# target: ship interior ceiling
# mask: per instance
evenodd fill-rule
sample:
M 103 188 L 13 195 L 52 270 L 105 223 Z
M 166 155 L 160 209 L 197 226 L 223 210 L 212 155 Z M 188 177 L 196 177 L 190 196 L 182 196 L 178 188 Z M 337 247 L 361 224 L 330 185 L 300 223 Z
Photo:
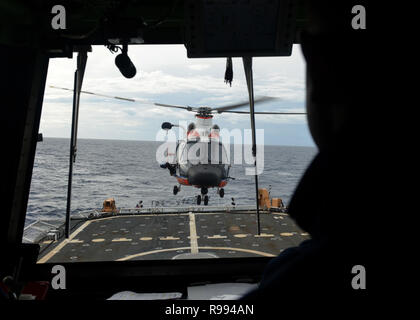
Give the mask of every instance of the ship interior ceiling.
M 234 30 L 239 30 L 244 26 L 260 24 L 262 17 L 258 13 L 252 16 L 247 5 L 232 1 L 243 14 L 224 30 L 217 29 L 210 32 L 198 22 L 211 19 L 215 9 L 228 15 L 231 11 L 211 1 L 171 0 L 117 1 L 113 0 L 76 1 L 60 1 L 67 11 L 65 31 L 51 29 L 52 9 L 57 1 L 39 0 L 25 4 L 19 1 L 4 1 L 0 6 L 0 61 L 2 73 L 1 100 L 3 124 L 4 151 L 3 156 L 4 169 L 1 181 L 2 207 L 0 229 L 0 244 L 2 252 L 1 274 L 14 274 L 22 280 L 50 280 L 53 262 L 38 264 L 39 244 L 23 244 L 22 239 L 36 148 L 49 60 L 75 58 L 79 53 L 87 52 L 88 56 L 92 45 L 110 45 L 109 39 L 119 39 L 115 45 L 128 45 L 128 54 L 131 46 L 167 44 L 186 45 L 188 58 L 214 57 L 290 56 L 292 44 L 299 43 L 300 30 L 306 26 L 305 1 L 260 1 L 265 5 L 279 5 L 281 18 L 264 21 L 269 24 L 285 23 L 277 29 L 284 30 L 284 35 L 274 32 L 266 39 L 248 47 L 244 42 L 232 44 L 227 40 Z M 146 260 L 61 263 L 67 270 L 68 289 L 51 292 L 50 299 L 71 298 L 82 299 L 88 296 L 103 299 L 120 290 L 174 292 L 193 283 L 220 282 L 232 282 L 242 279 L 257 282 L 271 257 L 250 256 L 239 259 L 229 258 L 210 259 Z M 258 8 L 260 4 L 253 4 Z

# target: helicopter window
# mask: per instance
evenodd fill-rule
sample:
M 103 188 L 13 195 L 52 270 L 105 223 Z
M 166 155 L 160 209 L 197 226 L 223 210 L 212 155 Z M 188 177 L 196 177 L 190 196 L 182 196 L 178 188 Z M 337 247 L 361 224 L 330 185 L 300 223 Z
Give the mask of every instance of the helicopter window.
M 188 162 L 195 164 L 227 164 L 227 158 L 226 151 L 222 143 L 218 142 L 214 142 L 188 141 L 187 145 L 184 152 L 184 159 Z

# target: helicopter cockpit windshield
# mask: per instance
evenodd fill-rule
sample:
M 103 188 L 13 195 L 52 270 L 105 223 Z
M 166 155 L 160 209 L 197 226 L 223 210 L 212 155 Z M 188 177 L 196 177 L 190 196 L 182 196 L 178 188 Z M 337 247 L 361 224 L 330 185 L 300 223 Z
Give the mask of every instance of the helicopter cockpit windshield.
M 180 164 L 181 166 L 190 167 L 191 165 L 204 164 L 225 165 L 229 165 L 228 157 L 225 148 L 221 142 L 209 141 L 208 142 L 198 140 L 196 141 L 188 141 L 181 149 Z

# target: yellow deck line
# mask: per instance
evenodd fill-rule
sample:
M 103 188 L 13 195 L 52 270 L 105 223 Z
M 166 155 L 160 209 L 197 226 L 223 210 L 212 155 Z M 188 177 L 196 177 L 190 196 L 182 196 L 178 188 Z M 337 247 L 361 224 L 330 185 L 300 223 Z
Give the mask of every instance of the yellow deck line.
M 159 240 L 177 240 L 181 239 L 178 237 L 169 236 L 165 237 L 159 237 Z
M 240 248 L 226 247 L 209 247 L 205 246 L 207 247 L 197 247 L 197 249 L 204 250 L 220 250 L 237 251 L 250 253 L 268 257 L 274 257 L 275 255 L 268 253 L 260 251 L 253 250 Z M 146 252 L 142 252 L 137 254 L 127 256 L 116 260 L 117 261 L 123 261 L 130 260 L 134 258 L 151 254 L 158 253 L 174 251 L 181 250 L 187 250 L 191 248 L 189 247 L 178 247 L 180 248 L 175 248 L 165 249 L 155 250 Z
M 134 215 L 122 215 L 106 217 L 102 218 L 98 218 L 91 220 L 92 222 L 108 220 L 120 218 L 124 218 L 133 217 L 133 218 L 140 217 L 149 217 L 158 216 L 158 214 L 138 214 Z M 177 213 L 169 214 L 171 213 L 167 213 L 159 215 L 160 216 L 164 215 L 165 216 L 184 216 L 189 214 L 187 213 Z
M 122 238 L 117 238 L 110 240 L 113 242 L 128 242 L 132 241 L 132 239 Z
M 66 239 L 61 242 L 55 249 L 51 251 L 39 260 L 38 261 L 37 263 L 44 263 L 48 261 L 50 259 L 57 253 L 65 246 L 71 241 L 83 230 L 93 221 L 87 221 L 74 232 L 70 235 L 69 239 Z
M 70 240 L 69 243 L 84 243 L 84 241 L 83 240 L 73 239 L 74 240 Z
M 152 254 L 157 253 L 173 251 L 182 250 L 188 250 L 191 248 L 189 247 L 181 247 L 177 248 L 163 249 L 149 251 L 147 252 L 143 252 L 136 254 L 127 256 L 123 258 L 118 259 L 115 261 L 124 261 L 132 259 L 136 257 Z
M 223 239 L 228 237 L 226 236 L 220 235 L 216 234 L 218 235 L 208 236 L 207 239 Z
M 185 216 L 190 214 L 185 212 L 184 212 L 182 213 L 161 213 L 135 214 L 131 215 L 131 214 L 124 215 L 110 216 L 111 217 L 97 218 L 90 221 L 92 222 L 101 221 L 119 218 L 136 217 L 144 217 L 165 216 Z M 223 212 L 196 212 L 192 214 L 209 215 L 223 214 Z
M 189 212 L 190 235 L 191 254 L 192 252 L 193 254 L 198 253 L 198 247 L 197 234 L 195 220 L 195 214 Z
M 279 234 L 281 235 L 279 236 L 292 236 L 296 233 L 290 232 L 284 232 Z
M 274 234 L 270 234 L 262 233 L 259 235 L 255 235 L 253 236 L 258 238 L 261 237 L 274 237 Z
M 248 234 L 234 234 L 233 236 L 237 238 L 244 238 L 248 236 Z
M 239 248 L 227 247 L 210 247 L 204 246 L 206 247 L 199 247 L 199 249 L 204 250 L 228 250 L 233 251 L 231 250 L 237 251 L 251 253 L 268 257 L 272 257 L 276 256 L 274 255 L 273 254 L 255 250 Z

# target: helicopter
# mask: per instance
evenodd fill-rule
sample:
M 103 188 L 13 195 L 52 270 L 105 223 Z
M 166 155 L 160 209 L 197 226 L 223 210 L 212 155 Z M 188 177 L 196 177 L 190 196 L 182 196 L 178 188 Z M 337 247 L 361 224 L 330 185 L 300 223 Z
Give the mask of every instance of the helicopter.
M 181 191 L 181 186 L 192 186 L 201 190 L 200 194 L 195 198 L 198 206 L 203 201 L 204 205 L 208 205 L 209 199 L 208 192 L 209 188 L 217 188 L 217 194 L 223 199 L 225 192 L 224 187 L 227 185 L 229 180 L 234 180 L 234 178 L 229 176 L 230 165 L 225 147 L 220 140 L 220 128 L 217 124 L 213 124 L 213 118 L 214 114 L 228 113 L 245 114 L 250 114 L 250 111 L 233 110 L 249 105 L 249 101 L 246 101 L 215 108 L 204 106 L 195 107 L 174 105 L 151 102 L 146 104 L 153 104 L 158 107 L 173 108 L 181 109 L 195 113 L 195 122 L 191 122 L 186 129 L 179 125 L 176 125 L 169 122 L 162 122 L 161 129 L 168 131 L 175 127 L 179 127 L 186 131 L 186 140 L 181 140 L 177 141 L 175 154 L 169 154 L 168 150 L 166 156 L 175 156 L 173 161 L 167 161 L 160 164 L 161 168 L 169 170 L 170 175 L 176 178 L 178 184 L 173 187 L 173 194 L 176 195 Z M 145 103 L 131 98 L 113 96 L 81 90 L 82 93 L 132 102 Z M 254 112 L 255 114 L 278 115 L 301 115 L 307 113 L 297 112 Z M 253 100 L 255 104 L 266 102 L 270 100 L 277 100 L 282 98 L 262 96 Z M 72 89 L 54 86 L 50 85 L 51 88 L 72 91 Z
M 200 205 L 203 200 L 205 206 L 209 203 L 208 188 L 217 188 L 217 193 L 222 199 L 225 195 L 224 188 L 228 183 L 229 180 L 234 180 L 234 178 L 229 176 L 230 165 L 225 147 L 220 140 L 220 128 L 217 124 L 213 124 L 213 115 L 226 112 L 244 114 L 249 114 L 249 112 L 232 110 L 248 105 L 248 101 L 239 103 L 216 108 L 212 108 L 204 106 L 198 107 L 169 105 L 167 104 L 155 103 L 156 106 L 182 109 L 195 113 L 195 121 L 190 123 L 186 130 L 182 126 L 173 124 L 169 122 L 163 122 L 161 128 L 168 131 L 175 127 L 181 127 L 186 133 L 186 140 L 181 140 L 177 141 L 175 154 L 171 154 L 173 157 L 171 162 L 168 161 L 160 165 L 161 168 L 169 170 L 170 175 L 176 178 L 178 185 L 173 186 L 173 194 L 175 195 L 181 190 L 181 186 L 192 186 L 200 189 L 202 193 L 197 196 L 197 205 Z M 261 97 L 256 99 L 254 103 L 260 103 L 279 98 L 269 97 Z M 281 112 L 254 112 L 257 114 L 292 114 Z

